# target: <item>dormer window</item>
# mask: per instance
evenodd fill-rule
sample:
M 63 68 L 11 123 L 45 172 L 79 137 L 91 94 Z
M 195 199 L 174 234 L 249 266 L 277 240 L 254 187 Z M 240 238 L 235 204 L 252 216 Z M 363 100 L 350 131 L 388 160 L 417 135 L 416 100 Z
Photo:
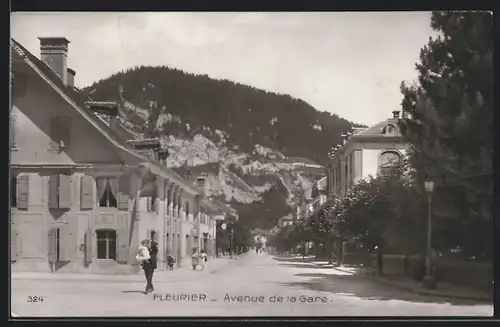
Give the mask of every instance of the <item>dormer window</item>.
M 397 133 L 397 129 L 395 125 L 391 124 L 387 124 L 382 130 L 381 134 L 386 135 L 393 135 Z

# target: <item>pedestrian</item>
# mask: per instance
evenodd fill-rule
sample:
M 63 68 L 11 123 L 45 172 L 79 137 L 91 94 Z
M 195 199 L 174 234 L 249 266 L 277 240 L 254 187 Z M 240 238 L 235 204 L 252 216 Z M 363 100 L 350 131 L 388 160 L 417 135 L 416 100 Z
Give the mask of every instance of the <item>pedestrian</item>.
M 173 271 L 174 267 L 174 264 L 175 260 L 173 256 L 172 256 L 170 252 L 169 252 L 167 256 L 167 263 L 170 271 Z
M 149 240 L 143 240 L 139 246 L 137 252 L 136 256 L 136 260 L 139 261 L 145 274 L 146 282 L 146 286 L 145 293 L 151 292 L 150 291 L 152 268 L 151 259 L 148 247 L 149 247 Z
M 192 256 L 191 255 L 192 263 L 192 269 L 195 270 L 196 270 L 196 267 L 198 263 L 198 257 L 196 249 L 193 249 Z
M 205 262 L 209 261 L 208 260 L 208 257 L 204 250 L 202 250 L 201 253 L 201 259 Z
M 151 266 L 150 285 L 150 291 L 154 291 L 154 287 L 152 282 L 154 273 L 154 270 L 157 269 L 157 260 L 158 248 L 158 244 L 155 240 L 151 240 L 149 244 L 149 248 L 151 260 Z

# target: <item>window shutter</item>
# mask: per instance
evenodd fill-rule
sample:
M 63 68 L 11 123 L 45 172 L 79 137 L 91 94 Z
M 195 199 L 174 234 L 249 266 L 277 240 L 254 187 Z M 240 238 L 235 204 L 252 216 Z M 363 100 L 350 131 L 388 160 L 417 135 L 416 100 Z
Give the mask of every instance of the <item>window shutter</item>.
M 11 262 L 13 262 L 17 261 L 18 257 L 18 248 L 17 244 L 18 240 L 18 234 L 16 229 L 14 223 L 11 223 L 11 245 L 10 243 L 11 251 Z
M 84 210 L 90 210 L 94 208 L 94 181 L 92 176 L 87 175 L 83 175 L 81 178 L 81 209 Z
M 85 234 L 85 262 L 87 262 L 87 263 L 92 261 L 92 232 L 91 228 L 88 228 Z
M 117 208 L 120 210 L 128 210 L 129 204 L 129 180 L 128 176 L 120 176 L 119 179 L 119 185 L 117 201 Z
M 59 200 L 59 208 L 64 209 L 70 209 L 72 204 L 72 185 L 71 176 L 60 174 L 59 177 L 59 188 L 58 192 Z
M 119 226 L 117 238 L 118 238 L 117 243 L 118 248 L 117 253 L 117 262 L 122 263 L 127 263 L 129 256 L 129 236 L 128 219 L 128 214 L 122 214 L 119 218 L 120 225 Z
M 29 175 L 22 175 L 17 177 L 17 208 L 20 209 L 28 209 L 29 189 Z
M 59 175 L 51 175 L 49 178 L 49 189 L 48 204 L 50 209 L 58 208 L 59 201 L 58 192 Z
M 11 109 L 10 120 L 10 145 L 11 149 L 16 148 L 16 142 L 15 138 L 16 132 L 16 123 L 17 115 Z

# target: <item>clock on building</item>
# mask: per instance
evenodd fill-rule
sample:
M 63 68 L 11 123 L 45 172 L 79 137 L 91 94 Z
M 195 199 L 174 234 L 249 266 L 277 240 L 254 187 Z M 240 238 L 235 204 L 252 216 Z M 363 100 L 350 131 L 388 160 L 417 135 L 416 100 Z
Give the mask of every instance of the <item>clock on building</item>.
M 382 153 L 380 163 L 380 170 L 381 174 L 386 174 L 391 173 L 394 169 L 398 167 L 400 162 L 400 157 L 398 153 L 391 151 L 386 152 Z

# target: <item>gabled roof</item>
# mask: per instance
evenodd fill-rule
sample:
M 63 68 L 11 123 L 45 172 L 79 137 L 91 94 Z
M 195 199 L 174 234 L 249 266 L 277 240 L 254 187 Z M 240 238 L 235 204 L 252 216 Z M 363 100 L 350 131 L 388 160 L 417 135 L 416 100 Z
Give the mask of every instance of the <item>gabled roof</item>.
M 27 64 L 31 66 L 38 72 L 41 77 L 45 79 L 61 92 L 63 97 L 66 96 L 69 103 L 73 102 L 73 106 L 101 132 L 106 138 L 116 148 L 118 153 L 123 159 L 131 159 L 136 162 L 148 163 L 154 165 L 158 173 L 163 172 L 175 178 L 178 183 L 183 184 L 183 188 L 188 188 L 194 193 L 199 194 L 199 191 L 193 187 L 182 177 L 173 171 L 157 161 L 148 159 L 132 150 L 127 144 L 126 133 L 122 133 L 118 132 L 112 128 L 102 119 L 87 106 L 86 102 L 93 100 L 83 93 L 71 86 L 65 85 L 59 76 L 51 68 L 21 45 L 21 44 L 13 39 L 11 39 L 12 58 L 27 60 Z
M 398 120 L 396 119 L 387 119 L 365 129 L 354 134 L 353 136 L 354 138 L 363 137 L 378 137 L 376 136 L 385 137 L 382 133 L 384 128 L 388 125 L 393 125 L 397 128 L 398 124 Z M 401 136 L 399 133 L 398 134 L 390 135 L 393 136 L 397 137 Z

